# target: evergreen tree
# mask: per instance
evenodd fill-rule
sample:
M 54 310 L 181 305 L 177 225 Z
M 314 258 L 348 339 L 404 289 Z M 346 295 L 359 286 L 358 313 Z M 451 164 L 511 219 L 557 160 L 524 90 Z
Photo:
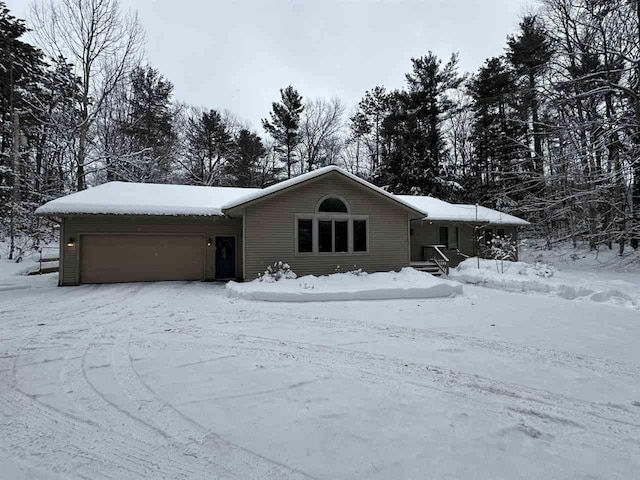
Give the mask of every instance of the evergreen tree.
M 358 142 L 362 141 L 367 148 L 369 153 L 370 165 L 371 172 L 375 174 L 380 165 L 380 161 L 383 153 L 383 139 L 382 135 L 383 123 L 389 112 L 389 94 L 384 87 L 378 86 L 364 93 L 364 97 L 360 100 L 356 113 L 351 119 L 351 128 L 352 138 Z
M 391 113 L 387 118 L 386 125 L 389 146 L 383 166 L 382 177 L 395 193 L 434 194 L 447 198 L 451 193 L 448 182 L 442 175 L 447 146 L 442 131 L 442 123 L 447 113 L 454 109 L 455 105 L 448 95 L 449 90 L 458 88 L 464 79 L 457 72 L 457 55 L 453 54 L 445 65 L 430 51 L 426 56 L 412 59 L 412 72 L 406 75 L 407 89 L 393 94 Z
M 297 161 L 295 153 L 295 147 L 299 144 L 300 140 L 299 131 L 301 114 L 304 108 L 302 98 L 299 94 L 291 85 L 280 90 L 281 98 L 281 102 L 273 102 L 269 120 L 263 118 L 262 123 L 265 130 L 271 135 L 275 142 L 277 151 L 283 155 L 282 160 L 286 166 L 287 174 L 287 178 L 291 178 L 292 172 L 292 167 Z
M 219 185 L 228 183 L 225 177 L 225 164 L 235 162 L 237 155 L 237 147 L 230 129 L 218 111 L 210 110 L 195 115 L 188 119 L 186 129 L 186 147 L 187 151 L 186 160 L 183 165 L 186 171 L 186 182 L 194 185 Z
M 26 42 L 22 38 L 27 31 L 24 21 L 12 16 L 4 2 L 0 2 L 0 216 L 3 225 L 7 220 L 10 237 L 9 258 L 13 258 L 16 248 L 16 238 L 26 233 L 31 215 L 29 205 L 29 190 L 25 184 L 29 172 L 23 142 L 26 138 L 25 132 L 38 121 L 30 114 L 34 91 L 43 73 L 43 55 L 40 50 Z
M 230 178 L 230 184 L 239 187 L 260 187 L 257 171 L 260 160 L 265 156 L 266 152 L 261 139 L 257 134 L 245 129 L 241 129 L 238 134 L 235 140 L 237 151 L 234 161 L 229 163 L 226 169 L 226 173 Z
M 171 175 L 175 141 L 175 133 L 172 126 L 172 119 L 171 100 L 173 89 L 172 83 L 166 79 L 154 68 L 148 66 L 135 68 L 131 75 L 131 89 L 128 101 L 131 116 L 123 127 L 123 131 L 130 140 L 132 151 L 136 153 L 120 164 L 120 177 L 133 181 L 164 183 L 168 182 Z
M 531 119 L 533 142 L 533 150 L 531 160 L 530 169 L 541 179 L 544 167 L 543 144 L 544 128 L 539 118 L 539 79 L 550 61 L 553 52 L 546 32 L 536 16 L 525 16 L 520 25 L 520 31 L 517 35 L 508 37 L 508 43 L 507 57 L 520 77 L 523 112 L 523 120 L 528 124 Z
M 514 168 L 517 158 L 526 156 L 529 152 L 518 143 L 523 133 L 523 125 L 518 120 L 518 105 L 516 99 L 516 83 L 513 73 L 505 64 L 503 58 L 494 57 L 487 60 L 468 84 L 468 89 L 473 101 L 472 108 L 474 113 L 472 139 L 475 154 L 472 167 L 473 183 L 465 186 L 473 193 L 474 200 L 482 203 L 495 204 L 498 196 L 507 194 L 514 185 Z

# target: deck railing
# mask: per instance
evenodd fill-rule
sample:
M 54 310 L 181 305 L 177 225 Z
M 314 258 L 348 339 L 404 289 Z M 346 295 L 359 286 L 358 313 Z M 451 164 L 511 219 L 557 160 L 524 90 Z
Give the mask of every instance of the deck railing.
M 423 260 L 427 261 L 431 261 L 435 263 L 442 272 L 447 275 L 449 274 L 449 267 L 450 261 L 448 257 L 446 256 L 442 250 L 446 248 L 444 245 L 424 245 L 422 248 L 422 252 Z

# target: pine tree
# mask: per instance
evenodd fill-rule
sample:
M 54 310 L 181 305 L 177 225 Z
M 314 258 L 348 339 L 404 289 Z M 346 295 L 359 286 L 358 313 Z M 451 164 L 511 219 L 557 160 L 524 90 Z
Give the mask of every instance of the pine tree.
M 457 72 L 457 55 L 453 54 L 445 65 L 430 51 L 426 56 L 412 59 L 412 72 L 406 75 L 407 85 L 406 90 L 395 92 L 391 99 L 390 113 L 385 121 L 386 139 L 389 146 L 381 173 L 382 179 L 397 193 L 432 194 L 447 198 L 451 193 L 447 181 L 442 175 L 447 146 L 442 131 L 442 123 L 447 113 L 454 109 L 455 105 L 448 95 L 449 90 L 458 88 L 464 79 Z
M 521 92 L 523 104 L 523 119 L 527 123 L 531 118 L 533 142 L 533 151 L 530 170 L 540 178 L 543 174 L 544 164 L 543 145 L 544 127 L 539 118 L 539 78 L 547 66 L 552 56 L 552 48 L 546 32 L 536 16 L 525 16 L 520 25 L 520 32 L 515 36 L 510 36 L 507 42 L 508 46 L 507 57 L 515 69 L 521 80 Z
M 283 155 L 283 161 L 286 166 L 287 174 L 287 178 L 291 178 L 292 172 L 292 167 L 297 161 L 295 153 L 295 147 L 300 143 L 299 131 L 301 114 L 304 108 L 300 94 L 291 86 L 280 90 L 281 98 L 281 102 L 273 102 L 269 120 L 263 118 L 262 123 L 265 130 L 271 135 L 275 142 L 277 151 Z
M 370 170 L 374 175 L 380 165 L 381 159 L 383 152 L 383 141 L 382 132 L 384 119 L 389 115 L 389 95 L 385 88 L 381 86 L 376 86 L 371 90 L 367 91 L 359 103 L 356 114 L 351 119 L 351 126 L 352 138 L 358 142 L 362 141 L 367 148 L 369 153 L 370 165 Z
M 226 174 L 230 177 L 230 185 L 240 187 L 257 187 L 261 185 L 258 182 L 258 166 L 261 159 L 265 156 L 266 152 L 261 139 L 257 134 L 246 129 L 241 129 L 238 134 L 235 140 L 237 151 L 234 161 L 230 162 L 225 169 Z
M 123 127 L 123 131 L 130 140 L 131 147 L 135 155 L 120 163 L 120 176 L 131 181 L 166 183 L 170 180 L 175 142 L 175 133 L 172 126 L 172 119 L 171 100 L 173 89 L 172 83 L 166 79 L 154 68 L 148 66 L 136 68 L 131 75 L 131 89 L 128 101 L 131 116 Z
M 503 58 L 494 57 L 487 60 L 468 84 L 468 90 L 473 100 L 472 107 L 474 113 L 472 139 L 475 153 L 472 167 L 475 184 L 466 186 L 474 193 L 475 201 L 494 205 L 499 196 L 508 194 L 515 182 L 514 169 L 518 157 L 525 157 L 528 153 L 526 149 L 521 147 L 519 141 L 522 137 L 524 127 L 518 120 L 518 106 L 516 98 L 516 83 L 513 72 L 505 65 Z
M 186 180 L 188 184 L 210 186 L 231 183 L 233 179 L 226 180 L 225 175 L 225 164 L 234 162 L 237 157 L 237 148 L 230 130 L 220 113 L 214 109 L 209 111 L 199 112 L 188 119 L 186 129 L 186 158 L 182 165 L 186 171 Z
M 23 20 L 18 19 L 11 15 L 4 2 L 0 2 L 0 216 L 3 224 L 7 219 L 9 224 L 10 243 L 9 258 L 13 258 L 16 250 L 16 239 L 21 235 L 29 233 L 27 229 L 30 217 L 29 198 L 29 190 L 25 184 L 29 169 L 25 152 L 22 145 L 26 130 L 35 122 L 31 110 L 31 101 L 44 67 L 42 51 L 22 40 L 27 30 Z

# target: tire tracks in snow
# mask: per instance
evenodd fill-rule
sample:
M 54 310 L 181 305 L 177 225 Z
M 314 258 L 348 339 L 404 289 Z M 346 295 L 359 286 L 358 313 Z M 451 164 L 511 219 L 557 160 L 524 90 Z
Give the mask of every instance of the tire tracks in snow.
M 262 479 L 269 478 L 311 480 L 317 478 L 312 475 L 222 438 L 213 431 L 195 421 L 164 400 L 143 380 L 134 367 L 130 352 L 131 335 L 121 337 L 114 345 L 112 358 L 116 377 L 122 389 L 138 406 L 137 413 L 145 423 L 153 423 L 184 447 L 187 454 L 203 459 L 212 465 L 225 470 L 226 474 L 235 478 L 236 474 L 229 475 L 232 472 L 241 472 L 237 478 L 251 478 Z
M 127 342 L 117 343 L 139 326 L 130 320 L 143 316 L 143 322 L 154 318 L 153 310 L 180 294 L 183 284 L 177 284 L 174 295 L 164 296 L 159 304 L 157 295 L 140 299 L 132 298 L 144 287 L 130 288 L 96 308 L 82 309 L 65 318 L 64 333 L 76 341 L 68 348 L 59 374 L 60 386 L 80 416 L 61 411 L 17 389 L 8 392 L 15 396 L 0 399 L 0 410 L 12 421 L 5 425 L 12 443 L 6 444 L 0 440 L 0 451 L 10 456 L 16 452 L 31 452 L 44 432 L 49 432 L 47 441 L 31 455 L 20 459 L 34 466 L 83 478 L 177 478 L 279 479 L 308 480 L 314 477 L 223 440 L 215 434 L 192 422 L 168 405 L 149 416 L 146 401 L 150 401 L 153 407 L 162 406 L 161 401 L 142 381 L 133 368 Z M 111 363 L 102 365 L 114 376 L 114 385 L 126 387 L 108 397 L 91 381 L 88 359 L 110 353 Z M 14 365 L 20 362 L 20 353 L 43 335 L 41 329 L 25 338 L 14 359 Z M 86 318 L 101 312 L 114 318 L 86 328 Z M 88 438 L 93 441 L 86 453 L 81 438 Z M 176 419 L 182 422 L 181 429 L 174 429 Z M 79 462 L 71 461 L 75 457 L 85 459 Z M 16 418 L 15 411 L 25 414 Z M 84 325 L 77 325 L 76 319 L 80 319 Z M 59 451 L 60 455 L 53 454 L 52 450 Z
M 303 317 L 298 314 L 295 319 L 296 323 L 301 320 L 311 325 L 328 327 L 334 330 L 338 327 L 347 328 L 355 333 L 374 333 L 385 337 L 396 336 L 406 339 L 413 339 L 436 340 L 447 343 L 454 348 L 464 347 L 487 350 L 510 358 L 529 359 L 542 363 L 565 367 L 584 369 L 591 371 L 604 372 L 618 376 L 624 376 L 634 381 L 640 379 L 640 365 L 594 356 L 573 353 L 561 350 L 535 347 L 501 340 L 496 340 L 466 335 L 454 334 L 422 328 L 363 321 L 358 319 L 350 319 L 345 324 L 345 319 L 326 317 Z M 282 316 L 269 316 L 269 322 L 285 323 Z
M 404 383 L 460 398 L 473 403 L 480 403 L 502 417 L 517 417 L 522 424 L 534 423 L 543 431 L 555 434 L 571 430 L 573 436 L 582 436 L 583 431 L 598 435 L 604 445 L 614 450 L 623 445 L 631 445 L 640 453 L 640 415 L 609 405 L 591 402 L 524 385 L 504 382 L 477 375 L 417 362 L 408 362 L 397 357 L 307 342 L 300 342 L 218 331 L 217 333 L 234 343 L 208 343 L 209 347 L 220 353 L 225 350 L 231 353 L 267 357 L 276 362 L 287 360 L 303 361 L 339 375 L 345 370 L 351 370 L 373 382 L 381 381 Z M 139 347 L 148 347 L 154 344 L 159 348 L 204 348 L 205 342 L 171 342 L 139 340 Z
M 123 423 L 117 429 L 117 422 L 113 422 L 105 428 L 103 417 L 96 420 L 98 410 L 86 410 L 77 401 L 77 397 L 70 395 L 73 406 L 85 415 L 87 420 L 51 406 L 24 392 L 17 386 L 16 369 L 22 352 L 43 333 L 39 331 L 27 336 L 14 357 L 13 377 L 10 389 L 0 389 L 0 410 L 3 414 L 2 431 L 7 434 L 0 442 L 0 448 L 8 457 L 17 452 L 24 452 L 20 459 L 35 466 L 83 478 L 180 478 L 210 478 L 193 459 L 172 451 L 164 445 L 155 445 L 140 441 L 139 437 L 130 431 L 132 424 Z M 101 331 L 127 319 L 123 316 L 90 328 L 72 329 L 67 331 L 85 333 L 67 353 L 64 364 L 76 360 L 82 363 L 85 357 L 78 354 L 79 345 L 94 337 L 96 329 Z M 79 318 L 86 321 L 85 315 L 107 309 L 120 303 L 126 297 L 136 293 L 140 288 L 126 290 L 123 294 L 97 307 L 75 312 L 66 319 Z M 59 375 L 62 380 L 66 377 L 64 366 Z M 63 380 L 61 385 L 68 395 L 74 390 L 65 389 Z M 81 374 L 80 370 L 70 369 L 70 373 Z

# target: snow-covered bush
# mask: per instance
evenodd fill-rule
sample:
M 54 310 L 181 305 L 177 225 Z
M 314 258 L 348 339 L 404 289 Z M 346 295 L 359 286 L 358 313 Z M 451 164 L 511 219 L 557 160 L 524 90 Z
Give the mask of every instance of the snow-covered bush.
M 367 271 L 366 273 L 362 268 L 355 268 L 358 267 L 354 264 L 352 270 L 349 270 L 343 271 L 341 265 L 337 265 L 334 271 L 335 274 L 342 273 L 357 276 L 367 275 Z
M 278 261 L 271 265 L 262 273 L 258 275 L 259 280 L 268 283 L 272 283 L 284 279 L 297 279 L 297 274 L 293 271 L 288 263 L 282 261 Z
M 361 268 L 357 269 L 356 269 L 346 272 L 346 273 L 353 276 L 365 276 L 369 274 L 366 272 Z
M 518 247 L 518 243 L 514 241 L 511 235 L 497 235 L 488 241 L 488 256 L 496 261 L 496 268 L 499 272 L 504 273 L 504 260 L 511 261 L 517 259 Z

